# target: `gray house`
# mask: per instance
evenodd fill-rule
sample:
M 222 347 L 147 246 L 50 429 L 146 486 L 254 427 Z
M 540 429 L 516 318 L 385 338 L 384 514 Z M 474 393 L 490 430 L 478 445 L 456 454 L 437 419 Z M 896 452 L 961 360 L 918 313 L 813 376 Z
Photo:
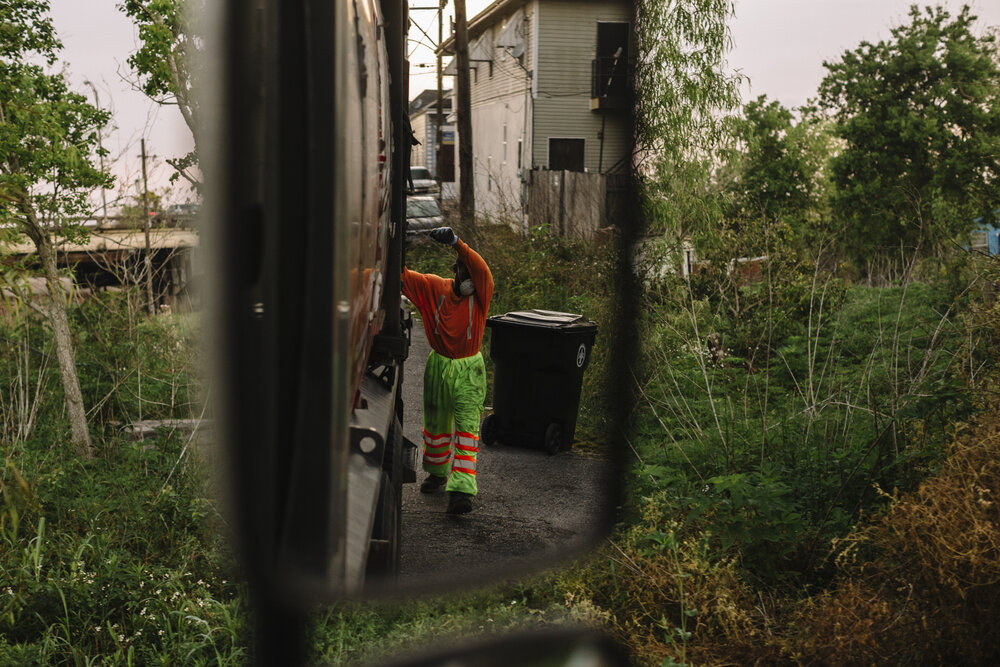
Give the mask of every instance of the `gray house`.
M 601 174 L 630 167 L 631 143 L 628 101 L 635 46 L 631 1 L 625 0 L 498 0 L 469 21 L 472 122 L 477 213 L 501 217 L 515 224 L 537 224 L 528 205 L 533 169 Z M 454 36 L 440 46 L 443 54 L 454 55 Z M 444 74 L 454 74 L 454 59 Z
M 443 90 L 442 114 L 445 120 L 442 126 L 443 136 L 441 156 L 441 164 L 438 164 L 438 154 L 434 149 L 436 140 L 437 124 L 437 90 L 424 90 L 409 103 L 409 114 L 411 129 L 415 137 L 420 143 L 412 147 L 410 164 L 426 166 L 436 178 L 440 176 L 445 183 L 454 181 L 454 126 L 447 121 L 451 111 L 451 90 Z

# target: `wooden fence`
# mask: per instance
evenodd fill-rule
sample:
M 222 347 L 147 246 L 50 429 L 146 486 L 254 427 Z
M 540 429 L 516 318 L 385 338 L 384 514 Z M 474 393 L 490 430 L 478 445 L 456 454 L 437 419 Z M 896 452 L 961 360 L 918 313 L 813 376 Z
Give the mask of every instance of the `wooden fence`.
M 597 174 L 582 172 L 536 169 L 528 172 L 527 195 L 527 223 L 532 227 L 549 224 L 553 233 L 561 236 L 591 239 L 597 230 L 616 223 L 627 210 L 628 176 L 619 174 Z

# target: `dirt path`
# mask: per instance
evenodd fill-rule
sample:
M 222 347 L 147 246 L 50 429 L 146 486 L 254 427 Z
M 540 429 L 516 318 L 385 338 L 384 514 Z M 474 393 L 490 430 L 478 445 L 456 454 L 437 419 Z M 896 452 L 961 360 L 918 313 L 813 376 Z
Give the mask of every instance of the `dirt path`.
M 447 496 L 443 491 L 429 495 L 418 492 L 425 473 L 418 471 L 418 483 L 404 485 L 402 544 L 400 583 L 406 588 L 427 587 L 444 590 L 483 584 L 485 580 L 518 575 L 527 565 L 548 566 L 556 564 L 558 555 L 592 545 L 605 501 L 602 494 L 610 487 L 611 468 L 604 461 L 580 456 L 571 451 L 549 456 L 539 451 L 500 444 L 481 447 L 477 464 L 479 492 L 471 514 L 458 516 L 446 515 Z M 405 409 L 404 433 L 413 443 L 422 443 L 421 393 L 424 364 L 430 351 L 421 323 L 415 319 L 411 346 L 403 386 Z M 447 576 L 452 563 L 463 573 L 461 582 Z

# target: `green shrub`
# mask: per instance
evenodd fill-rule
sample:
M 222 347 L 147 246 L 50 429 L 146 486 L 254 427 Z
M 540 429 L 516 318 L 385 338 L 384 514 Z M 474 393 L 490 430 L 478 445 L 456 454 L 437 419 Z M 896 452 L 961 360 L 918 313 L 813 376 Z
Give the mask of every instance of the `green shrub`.
M 165 430 L 140 442 L 124 439 L 124 426 L 138 418 L 188 417 L 200 406 L 197 316 L 163 316 L 151 318 L 136 314 L 126 293 L 100 294 L 70 310 L 81 382 L 101 455 L 84 463 L 73 454 L 63 413 L 62 395 L 48 327 L 26 309 L 0 322 L 0 336 L 12 342 L 0 351 L 0 397 L 4 466 L 0 473 L 0 608 L 0 664 L 130 663 L 149 664 L 242 664 L 247 658 L 246 594 L 239 585 L 204 465 L 213 445 L 204 438 Z

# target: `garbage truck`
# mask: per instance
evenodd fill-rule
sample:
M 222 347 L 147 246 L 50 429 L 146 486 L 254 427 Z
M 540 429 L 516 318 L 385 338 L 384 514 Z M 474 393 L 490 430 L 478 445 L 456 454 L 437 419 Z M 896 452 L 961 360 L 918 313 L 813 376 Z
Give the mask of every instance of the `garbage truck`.
M 204 106 L 216 105 L 216 154 L 206 159 L 207 180 L 215 185 L 203 218 L 218 222 L 205 232 L 217 258 L 213 353 L 221 377 L 215 402 L 226 448 L 232 522 L 249 580 L 280 608 L 280 600 L 331 599 L 360 592 L 367 582 L 391 581 L 398 569 L 402 483 L 415 480 L 416 448 L 402 438 L 403 407 L 400 390 L 409 342 L 410 321 L 399 300 L 405 233 L 405 185 L 411 135 L 406 114 L 408 93 L 406 52 L 407 6 L 404 0 L 253 0 L 224 3 L 220 17 L 219 90 L 207 94 Z

